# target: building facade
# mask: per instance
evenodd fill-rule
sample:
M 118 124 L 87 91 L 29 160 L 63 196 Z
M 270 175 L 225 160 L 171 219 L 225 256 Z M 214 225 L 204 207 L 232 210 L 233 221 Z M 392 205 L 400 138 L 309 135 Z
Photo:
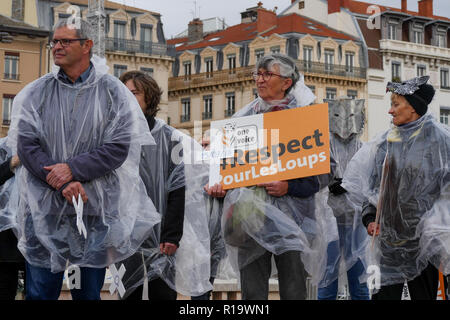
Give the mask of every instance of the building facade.
M 153 76 L 163 91 L 158 117 L 167 121 L 168 97 L 168 78 L 172 68 L 173 58 L 169 57 L 170 52 L 165 39 L 161 21 L 161 14 L 112 2 L 105 0 L 104 4 L 106 16 L 105 27 L 105 56 L 109 69 L 109 73 L 118 77 L 126 71 L 135 70 L 140 70 Z M 58 0 L 1 0 L 9 3 L 0 5 L 0 9 L 8 12 L 8 8 L 23 6 L 25 22 L 45 30 L 52 31 L 54 24 L 61 18 L 69 18 L 75 15 L 87 20 L 89 0 L 74 0 L 70 1 Z M 50 62 L 46 71 L 50 72 L 50 67 L 53 63 L 51 53 L 47 52 Z M 13 12 L 10 8 L 9 13 Z
M 46 46 L 48 42 L 49 32 L 32 26 L 23 21 L 23 11 L 13 15 L 13 18 L 8 17 L 0 14 L 0 31 L 3 36 L 0 36 L 0 96 L 0 137 L 6 136 L 9 128 L 14 97 L 29 83 L 45 74 L 48 66 L 48 59 Z
M 433 14 L 433 0 L 418 0 L 418 12 L 408 10 L 406 0 L 402 0 L 400 8 L 389 7 L 353 0 L 293 0 L 291 5 L 281 14 L 295 13 L 311 16 L 339 30 L 351 30 L 351 34 L 359 38 L 363 46 L 364 58 L 367 62 L 368 97 L 366 108 L 368 139 L 389 128 L 391 119 L 388 113 L 390 106 L 390 96 L 385 89 L 388 81 L 400 81 L 423 75 L 430 75 L 430 82 L 436 90 L 435 98 L 429 107 L 431 113 L 443 123 L 449 124 L 450 108 L 449 72 L 450 68 L 450 17 L 437 16 Z
M 250 8 L 241 13 L 241 23 L 216 32 L 204 34 L 202 30 L 202 22 L 195 18 L 189 25 L 187 37 L 168 40 L 168 43 L 175 46 L 176 54 L 172 76 L 169 80 L 169 116 L 170 124 L 177 128 L 185 129 L 192 135 L 197 121 L 205 131 L 209 127 L 210 121 L 227 118 L 257 97 L 256 87 L 252 75 L 256 62 L 264 55 L 277 52 L 286 54 L 295 59 L 300 70 L 303 74 L 305 82 L 317 96 L 317 104 L 327 97 L 348 96 L 366 99 L 366 67 L 363 57 L 362 45 L 356 37 L 344 32 L 340 32 L 306 17 L 295 13 L 277 17 L 276 11 L 265 9 L 260 2 L 256 7 Z

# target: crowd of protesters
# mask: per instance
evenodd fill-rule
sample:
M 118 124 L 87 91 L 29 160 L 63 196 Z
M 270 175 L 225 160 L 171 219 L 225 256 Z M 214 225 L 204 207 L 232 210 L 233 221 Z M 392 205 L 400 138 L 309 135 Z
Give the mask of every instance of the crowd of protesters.
M 13 300 L 16 296 L 19 269 L 25 272 L 25 299 L 30 300 L 58 300 L 65 271 L 71 265 L 79 266 L 81 285 L 70 290 L 73 300 L 99 300 L 107 268 L 120 271 L 120 300 L 175 300 L 178 293 L 200 300 L 210 299 L 215 279 L 221 277 L 224 265 L 230 266 L 239 284 L 243 300 L 268 300 L 270 277 L 278 278 L 280 300 L 307 300 L 308 278 L 318 287 L 318 300 L 337 299 L 339 278 L 347 277 L 352 300 L 400 300 L 406 282 L 412 299 L 436 300 L 440 274 L 450 275 L 450 175 L 449 171 L 450 143 L 448 128 L 436 121 L 428 108 L 436 92 L 426 76 L 386 85 L 391 98 L 392 127 L 365 144 L 359 139 L 365 124 L 364 101 L 347 98 L 328 100 L 330 129 L 330 173 L 326 174 L 225 190 L 221 184 L 209 185 L 209 160 L 195 157 L 209 147 L 209 136 L 198 142 L 157 118 L 162 91 L 152 77 L 140 71 L 129 71 L 118 79 L 108 74 L 105 60 L 92 54 L 93 41 L 88 23 L 81 19 L 79 27 L 62 18 L 56 25 L 50 45 L 55 65 L 52 71 L 26 86 L 15 98 L 9 134 L 0 140 L 0 299 Z M 284 54 L 270 54 L 258 60 L 253 74 L 258 94 L 257 98 L 234 114 L 235 118 L 313 105 L 317 99 L 304 82 L 294 60 Z M 379 271 L 378 286 L 373 286 L 367 270 L 374 265 Z

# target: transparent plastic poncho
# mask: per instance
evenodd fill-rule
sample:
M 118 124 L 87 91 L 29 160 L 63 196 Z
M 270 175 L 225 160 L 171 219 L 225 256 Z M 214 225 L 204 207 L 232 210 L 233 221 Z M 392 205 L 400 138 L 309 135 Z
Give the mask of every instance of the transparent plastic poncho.
M 381 285 L 385 286 L 411 280 L 416 277 L 431 263 L 445 274 L 450 274 L 450 177 L 449 173 L 450 145 L 450 136 L 448 128 L 436 121 L 431 114 L 427 113 L 416 121 L 400 126 L 394 127 L 363 146 L 351 160 L 344 175 L 343 187 L 355 196 L 356 201 L 366 200 L 376 207 L 380 226 L 380 235 L 371 239 L 366 248 L 366 267 L 377 266 L 381 272 Z
M 317 284 L 322 277 L 326 266 L 326 250 L 328 243 L 337 239 L 337 233 L 335 219 L 331 210 L 317 210 L 316 206 L 315 195 L 305 198 L 294 197 L 287 195 L 280 197 L 269 196 L 265 188 L 254 186 L 228 190 L 225 197 L 222 220 L 222 232 L 225 241 L 230 264 L 238 276 L 241 269 L 268 251 L 276 255 L 289 251 L 301 251 L 301 260 L 313 283 Z M 300 92 L 293 92 L 286 95 L 285 99 L 268 103 L 259 97 L 236 113 L 233 117 L 245 116 L 260 113 L 299 107 L 311 104 L 315 98 L 310 91 L 307 99 L 302 104 L 298 104 L 295 95 L 306 90 L 301 86 L 295 86 Z
M 161 219 L 146 191 L 139 174 L 140 146 L 154 143 L 144 116 L 134 96 L 117 78 L 107 74 L 106 60 L 95 56 L 91 60 L 93 67 L 88 78 L 83 83 L 70 86 L 58 80 L 59 67 L 54 66 L 53 71 L 26 86 L 14 99 L 12 118 L 8 141 L 12 154 L 16 153 L 18 135 L 37 140 L 48 157 L 57 162 L 65 162 L 81 154 L 93 152 L 96 148 L 106 143 L 129 143 L 128 156 L 120 167 L 101 177 L 81 183 L 88 197 L 83 209 L 83 221 L 87 231 L 86 240 L 76 227 L 76 212 L 73 206 L 56 190 L 21 166 L 16 171 L 16 181 L 20 196 L 18 203 L 16 219 L 19 249 L 30 264 L 38 267 L 49 268 L 53 272 L 63 271 L 67 265 L 98 268 L 105 267 L 129 257 L 139 248 L 144 239 L 154 237 L 153 228 Z
M 15 230 L 16 222 L 16 215 L 15 208 L 17 208 L 18 194 L 17 190 L 17 186 L 15 182 L 15 176 L 13 176 L 0 186 L 0 232 L 6 230 L 11 229 Z M 2 164 L 9 159 L 12 155 L 11 149 L 7 145 L 8 137 L 3 137 L 5 138 L 0 138 L 0 164 Z
M 338 195 L 331 193 L 328 188 L 324 188 L 316 197 L 316 202 L 320 203 L 321 210 L 331 210 L 336 219 L 337 229 L 339 235 L 339 239 L 329 245 L 327 252 L 327 265 L 324 276 L 319 285 L 321 287 L 326 287 L 339 278 L 340 275 L 350 270 L 359 259 L 364 259 L 365 251 L 369 238 L 361 220 L 361 201 L 356 201 L 355 197 L 348 192 Z M 332 171 L 329 178 L 342 178 L 349 162 L 354 155 L 363 145 L 356 134 L 345 141 L 331 133 L 330 138 L 330 147 L 331 155 L 335 162 L 335 166 L 332 166 Z
M 161 253 L 159 248 L 160 224 L 155 227 L 158 238 L 156 244 L 153 238 L 146 240 L 138 252 L 124 262 L 127 271 L 124 276 L 123 281 L 126 291 L 125 298 L 142 284 L 145 288 L 152 284 L 147 282 L 159 277 L 170 287 L 182 295 L 191 296 L 198 296 L 212 289 L 210 282 L 210 237 L 208 225 L 209 219 L 203 187 L 207 182 L 208 167 L 203 164 L 201 156 L 201 145 L 191 138 L 166 124 L 161 119 L 155 119 L 155 125 L 151 132 L 156 142 L 156 146 L 143 146 L 140 167 L 141 176 L 146 186 L 148 195 L 152 198 L 159 212 L 164 216 L 167 210 L 168 195 L 172 191 L 185 186 L 185 196 L 183 234 L 175 255 L 170 256 Z

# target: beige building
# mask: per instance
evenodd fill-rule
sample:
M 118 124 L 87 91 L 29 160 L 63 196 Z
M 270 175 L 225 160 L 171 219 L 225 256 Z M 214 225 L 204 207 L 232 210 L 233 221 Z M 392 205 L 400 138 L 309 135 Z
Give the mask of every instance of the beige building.
M 403 81 L 417 76 L 430 75 L 430 82 L 436 90 L 435 96 L 429 107 L 430 112 L 444 124 L 450 124 L 450 17 L 433 9 L 433 0 L 416 0 L 418 11 L 413 11 L 409 8 L 407 0 L 398 0 L 387 6 L 375 4 L 370 2 L 351 0 L 292 0 L 291 5 L 280 14 L 285 15 L 295 13 L 309 17 L 328 25 L 339 31 L 345 30 L 360 39 L 364 50 L 363 56 L 367 66 L 367 88 L 366 115 L 366 137 L 371 139 L 381 132 L 386 130 L 390 127 L 391 117 L 388 113 L 390 106 L 390 95 L 386 93 L 386 86 L 389 81 Z
M 193 135 L 195 122 L 200 120 L 203 130 L 208 128 L 211 120 L 225 119 L 257 97 L 256 88 L 251 74 L 258 59 L 271 52 L 281 52 L 295 59 L 300 70 L 304 74 L 305 82 L 317 96 L 317 103 L 322 102 L 324 98 L 331 98 L 341 96 L 349 96 L 361 99 L 367 99 L 366 63 L 364 63 L 362 45 L 358 38 L 350 34 L 339 32 L 304 16 L 294 13 L 278 17 L 274 11 L 266 10 L 260 2 L 257 7 L 250 8 L 241 13 L 241 23 L 216 32 L 205 34 L 202 30 L 201 20 L 193 20 L 189 25 L 187 37 L 171 39 L 167 43 L 176 46 L 176 57 L 173 70 L 173 75 L 169 80 L 169 116 L 170 124 L 178 128 L 187 130 Z
M 48 59 L 46 47 L 48 40 L 49 32 L 32 26 L 19 20 L 24 17 L 20 15 L 15 15 L 13 19 L 0 14 L 0 32 L 8 34 L 10 42 L 4 38 L 0 43 L 0 79 L 1 83 L 0 88 L 0 116 L 1 118 L 0 137 L 6 136 L 8 131 L 11 118 L 12 104 L 14 97 L 29 83 L 45 74 L 48 66 Z
M 167 120 L 168 97 L 168 78 L 172 68 L 173 58 L 169 57 L 169 52 L 163 32 L 160 14 L 146 10 L 136 8 L 105 0 L 104 4 L 106 16 L 105 29 L 105 55 L 109 68 L 109 73 L 119 77 L 122 73 L 132 70 L 141 70 L 153 76 L 163 91 L 158 117 Z M 73 15 L 81 16 L 83 19 L 87 19 L 88 7 L 88 0 L 74 0 L 70 1 L 58 0 L 1 0 L 0 9 L 6 15 L 11 14 L 15 8 L 22 8 L 25 22 L 39 28 L 51 31 L 59 18 L 68 18 Z M 49 55 L 50 62 L 47 69 L 49 73 L 53 58 Z

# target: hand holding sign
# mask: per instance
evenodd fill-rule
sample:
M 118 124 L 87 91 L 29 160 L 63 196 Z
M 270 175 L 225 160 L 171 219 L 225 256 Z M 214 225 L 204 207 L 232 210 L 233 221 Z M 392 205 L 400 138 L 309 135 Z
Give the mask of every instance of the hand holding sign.
M 288 190 L 288 182 L 286 181 L 273 181 L 275 182 L 263 183 L 256 185 L 259 187 L 264 187 L 269 195 L 277 197 L 281 197 L 287 194 Z

